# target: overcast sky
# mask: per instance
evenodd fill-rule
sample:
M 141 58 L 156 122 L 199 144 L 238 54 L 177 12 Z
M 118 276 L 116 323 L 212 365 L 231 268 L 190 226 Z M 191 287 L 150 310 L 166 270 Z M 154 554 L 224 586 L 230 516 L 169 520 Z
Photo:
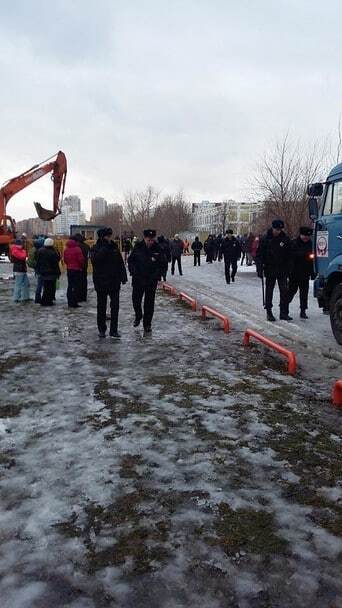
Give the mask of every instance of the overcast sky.
M 125 190 L 145 188 L 149 183 L 164 192 L 182 189 L 191 201 L 248 198 L 248 180 L 259 156 L 286 132 L 309 143 L 315 139 L 336 136 L 338 117 L 342 110 L 340 3 L 336 0 L 143 0 L 56 0 L 52 3 L 39 0 L 13 0 L 0 3 L 0 63 L 1 85 L 0 182 L 8 179 L 61 149 L 68 158 L 67 194 L 79 194 L 84 208 L 89 214 L 91 197 L 102 195 L 110 202 L 121 202 Z M 35 215 L 33 201 L 37 200 L 51 207 L 52 190 L 49 178 L 45 177 L 9 201 L 8 210 L 17 220 Z

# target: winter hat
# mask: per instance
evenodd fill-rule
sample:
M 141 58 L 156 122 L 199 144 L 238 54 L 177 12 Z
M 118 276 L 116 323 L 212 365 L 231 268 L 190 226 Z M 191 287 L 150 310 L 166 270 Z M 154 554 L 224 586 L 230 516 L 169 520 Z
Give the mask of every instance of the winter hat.
M 44 246 L 47 247 L 51 247 L 55 244 L 54 243 L 52 238 L 46 238 L 44 242 Z
M 156 236 L 156 230 L 152 229 L 145 229 L 143 232 L 144 237 L 155 238 Z
M 307 236 L 311 237 L 313 233 L 313 229 L 309 227 L 302 226 L 299 231 L 300 233 L 300 235 Z
M 103 238 L 106 236 L 111 236 L 113 233 L 112 228 L 108 227 L 104 227 L 106 228 L 102 228 L 97 231 L 97 234 L 99 238 Z
M 22 240 L 18 238 L 18 239 L 15 240 L 15 245 L 20 246 L 24 245 L 23 244 L 23 241 Z
M 233 230 L 232 229 L 228 229 L 226 232 L 226 234 L 233 234 Z
M 282 230 L 284 227 L 284 223 L 281 219 L 277 219 L 272 221 L 272 228 L 279 230 Z

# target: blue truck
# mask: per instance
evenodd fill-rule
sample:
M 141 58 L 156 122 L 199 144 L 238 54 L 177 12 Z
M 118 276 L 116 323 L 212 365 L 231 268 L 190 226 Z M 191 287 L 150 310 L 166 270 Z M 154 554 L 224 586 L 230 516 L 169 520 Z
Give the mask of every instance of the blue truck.
M 322 308 L 324 313 L 329 314 L 330 318 L 332 331 L 337 342 L 342 346 L 342 162 L 332 169 L 324 183 L 316 183 L 308 186 L 309 204 L 309 215 L 314 223 L 314 256 L 315 270 L 317 274 L 314 284 L 314 295 L 318 301 L 318 305 Z

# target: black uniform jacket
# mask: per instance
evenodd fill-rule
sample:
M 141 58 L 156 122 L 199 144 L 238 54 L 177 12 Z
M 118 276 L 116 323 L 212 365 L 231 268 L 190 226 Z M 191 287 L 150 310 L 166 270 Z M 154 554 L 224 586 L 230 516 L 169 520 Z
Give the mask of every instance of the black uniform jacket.
M 232 261 L 238 260 L 241 256 L 241 249 L 239 241 L 233 236 L 231 239 L 227 238 L 223 239 L 221 247 L 221 251 L 225 259 Z
M 312 243 L 311 239 L 307 242 L 301 241 L 303 240 L 299 237 L 292 241 L 292 246 L 293 266 L 291 274 L 300 280 L 306 280 L 310 278 L 314 278 L 315 275 L 313 267 L 312 247 Z
M 155 243 L 149 248 L 145 245 L 144 239 L 136 244 L 128 259 L 128 268 L 131 275 L 133 284 L 144 286 L 156 284 L 160 280 L 167 258 L 165 254 L 157 243 Z
M 93 278 L 94 286 L 96 291 L 111 291 L 120 289 L 121 283 L 127 283 L 127 275 L 124 263 L 120 252 L 116 244 L 112 241 L 109 242 L 104 239 L 99 238 L 97 242 L 91 250 L 90 255 L 93 267 Z
M 261 273 L 262 269 L 263 269 L 265 276 L 274 277 L 289 276 L 292 269 L 292 248 L 290 239 L 282 230 L 278 236 L 273 236 L 272 229 L 269 229 L 265 236 L 261 239 L 256 257 L 256 262 L 258 273 Z

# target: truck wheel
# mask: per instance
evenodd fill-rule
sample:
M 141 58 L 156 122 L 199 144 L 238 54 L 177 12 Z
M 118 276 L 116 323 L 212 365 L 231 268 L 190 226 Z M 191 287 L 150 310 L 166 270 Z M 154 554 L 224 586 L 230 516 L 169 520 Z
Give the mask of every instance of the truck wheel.
M 330 302 L 330 318 L 332 331 L 336 340 L 338 344 L 342 345 L 342 284 L 339 284 L 334 287 L 332 295 Z

